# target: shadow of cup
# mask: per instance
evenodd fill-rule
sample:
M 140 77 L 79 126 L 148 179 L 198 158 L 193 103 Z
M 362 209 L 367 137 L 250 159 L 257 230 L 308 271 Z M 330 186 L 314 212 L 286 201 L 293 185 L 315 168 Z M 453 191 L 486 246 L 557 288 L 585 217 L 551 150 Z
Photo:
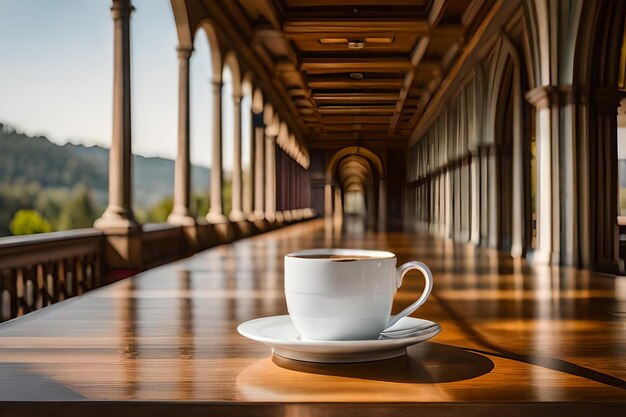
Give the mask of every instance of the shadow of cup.
M 289 370 L 313 374 L 338 376 L 361 379 L 401 383 L 437 383 L 459 381 L 475 378 L 488 373 L 494 368 L 493 362 L 485 356 L 456 347 L 438 343 L 427 342 L 408 349 L 406 355 L 396 358 L 372 362 L 340 364 L 332 364 L 314 363 L 297 361 L 273 355 L 272 362 L 278 366 Z

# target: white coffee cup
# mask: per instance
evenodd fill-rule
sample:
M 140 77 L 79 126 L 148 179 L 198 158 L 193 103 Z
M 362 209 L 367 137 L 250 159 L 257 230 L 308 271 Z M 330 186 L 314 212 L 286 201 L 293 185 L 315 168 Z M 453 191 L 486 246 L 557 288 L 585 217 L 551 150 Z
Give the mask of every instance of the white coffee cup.
M 407 262 L 396 268 L 396 257 L 392 252 L 370 250 L 350 249 L 311 249 L 291 253 L 285 256 L 285 292 L 288 310 L 293 323 L 303 339 L 314 340 L 359 340 L 376 339 L 382 331 L 412 313 L 426 301 L 432 290 L 433 280 L 431 272 L 425 264 L 415 261 Z M 414 269 L 420 271 L 424 277 L 426 284 L 422 293 L 416 301 L 397 315 L 391 316 L 393 298 L 407 272 Z

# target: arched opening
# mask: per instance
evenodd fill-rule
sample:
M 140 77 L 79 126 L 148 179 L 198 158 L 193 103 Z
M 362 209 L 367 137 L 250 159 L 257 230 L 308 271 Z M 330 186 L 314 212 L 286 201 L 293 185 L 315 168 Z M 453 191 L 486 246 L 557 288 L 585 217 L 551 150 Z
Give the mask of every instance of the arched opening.
M 173 206 L 174 174 L 174 164 L 169 161 L 161 161 L 161 170 L 156 165 L 160 160 L 138 156 L 174 158 L 176 154 L 177 128 L 178 65 L 176 52 L 177 44 L 177 36 L 173 19 L 167 3 L 144 0 L 136 0 L 132 2 L 139 12 L 133 14 L 131 47 L 132 75 L 132 122 L 133 162 L 133 180 L 132 189 L 133 209 L 136 219 L 141 223 L 158 223 L 165 222 Z M 133 47 L 139 43 L 141 47 Z
M 194 36 L 193 51 L 190 60 L 190 158 L 192 166 L 191 171 L 191 211 L 198 219 L 203 218 L 209 210 L 210 171 L 212 167 L 212 144 L 216 137 L 216 130 L 212 124 L 213 118 L 210 116 L 216 112 L 214 96 L 216 87 L 219 85 L 221 77 L 221 63 L 219 49 L 215 32 L 210 23 L 204 22 Z
M 0 8 L 0 50 L 2 54 L 0 69 L 0 142 L 3 146 L 0 164 L 0 236 L 16 235 L 91 227 L 108 203 L 107 149 L 111 144 L 113 53 L 111 14 L 107 2 L 82 2 L 78 5 L 67 2 L 3 2 Z M 80 7 L 80 18 L 75 18 L 76 7 Z M 21 223 L 29 227 L 14 227 Z
M 617 129 L 618 151 L 618 166 L 619 188 L 619 209 L 618 214 L 621 218 L 619 222 L 620 225 L 626 225 L 626 98 L 623 98 L 620 102 L 617 112 Z
M 233 202 L 240 205 L 241 189 L 233 188 L 233 181 L 238 182 L 241 186 L 241 148 L 237 149 L 241 144 L 241 79 L 238 61 L 234 53 L 230 52 L 226 56 L 222 70 L 222 88 L 221 92 L 222 112 L 222 144 L 221 148 L 222 154 L 222 188 L 223 210 L 224 215 L 229 216 L 233 209 Z M 234 201 L 239 197 L 239 202 Z M 236 164 L 235 158 L 239 158 Z M 239 193 L 238 197 L 235 193 Z
M 497 153 L 499 156 L 496 160 L 497 167 L 498 191 L 500 198 L 497 204 L 497 211 L 501 214 L 498 220 L 498 247 L 507 251 L 511 249 L 512 241 L 512 217 L 506 213 L 511 213 L 512 209 L 513 197 L 512 182 L 513 184 L 513 169 L 512 152 L 514 131 L 515 127 L 513 121 L 514 103 L 513 66 L 509 59 L 502 76 L 502 82 L 500 85 L 500 94 L 497 103 L 497 110 L 495 122 L 496 142 Z
M 581 168 L 577 170 L 582 177 L 580 192 L 582 197 L 579 222 L 581 265 L 589 265 L 601 270 L 623 273 L 626 259 L 626 229 L 621 220 L 621 180 L 620 175 L 621 137 L 624 131 L 619 125 L 624 123 L 623 108 L 626 91 L 625 81 L 626 75 L 626 26 L 624 18 L 626 6 L 623 2 L 599 1 L 586 4 L 582 12 L 584 25 L 590 28 L 592 36 L 580 36 L 578 40 L 574 78 L 578 85 L 589 85 L 588 100 L 585 106 L 586 118 L 581 130 L 586 130 L 581 155 Z
M 354 146 L 339 150 L 331 159 L 328 164 L 326 174 L 326 198 L 333 201 L 326 201 L 327 216 L 331 215 L 335 217 L 339 215 L 343 215 L 351 217 L 350 221 L 345 224 L 353 224 L 356 217 L 360 224 L 367 225 L 368 229 L 373 229 L 377 226 L 382 229 L 385 215 L 385 187 L 382 162 L 377 156 L 366 148 Z M 340 198 L 334 197 L 338 193 Z
M 490 194 L 489 229 L 489 245 L 508 251 L 514 257 L 519 257 L 524 255 L 531 240 L 532 226 L 530 202 L 530 161 L 529 130 L 524 117 L 522 91 L 527 90 L 521 73 L 522 63 L 514 45 L 506 34 L 502 34 L 497 57 L 493 62 L 492 73 L 494 80 L 490 87 L 490 95 L 487 134 L 491 141 L 491 160 L 493 164 L 490 181 Z
M 253 174 L 254 152 L 253 139 L 254 132 L 253 121 L 253 94 L 254 88 L 251 76 L 248 72 L 242 82 L 241 119 L 241 155 L 242 183 L 242 208 L 245 214 L 249 214 L 253 212 L 253 200 L 254 196 L 253 191 Z

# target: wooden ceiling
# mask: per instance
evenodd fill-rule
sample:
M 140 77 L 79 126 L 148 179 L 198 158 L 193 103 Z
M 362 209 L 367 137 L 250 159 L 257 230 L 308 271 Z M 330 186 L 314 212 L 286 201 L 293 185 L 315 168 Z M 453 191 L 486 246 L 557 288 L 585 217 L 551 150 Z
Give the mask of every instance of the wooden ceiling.
M 420 116 L 450 67 L 493 2 L 489 0 L 237 0 L 253 31 L 253 45 L 258 55 L 267 62 L 271 61 L 276 77 L 285 88 L 312 140 L 311 146 L 326 142 L 374 140 L 407 140 Z

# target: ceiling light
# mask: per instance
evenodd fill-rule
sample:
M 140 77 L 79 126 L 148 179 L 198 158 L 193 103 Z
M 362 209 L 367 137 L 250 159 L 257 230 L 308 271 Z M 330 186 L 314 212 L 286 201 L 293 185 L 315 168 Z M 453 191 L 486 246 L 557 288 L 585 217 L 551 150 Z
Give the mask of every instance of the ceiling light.
M 362 49 L 365 47 L 365 43 L 364 42 L 359 40 L 354 40 L 356 41 L 352 41 L 348 42 L 348 49 Z
M 364 78 L 362 73 L 350 73 L 350 78 L 354 79 L 355 80 L 362 80 Z
M 393 37 L 389 36 L 385 36 L 387 37 L 369 37 L 365 38 L 365 42 L 367 43 L 371 43 L 388 44 L 393 43 Z
M 350 41 L 346 38 L 324 37 L 326 38 L 320 38 L 319 41 L 322 44 L 345 44 L 349 42 Z

